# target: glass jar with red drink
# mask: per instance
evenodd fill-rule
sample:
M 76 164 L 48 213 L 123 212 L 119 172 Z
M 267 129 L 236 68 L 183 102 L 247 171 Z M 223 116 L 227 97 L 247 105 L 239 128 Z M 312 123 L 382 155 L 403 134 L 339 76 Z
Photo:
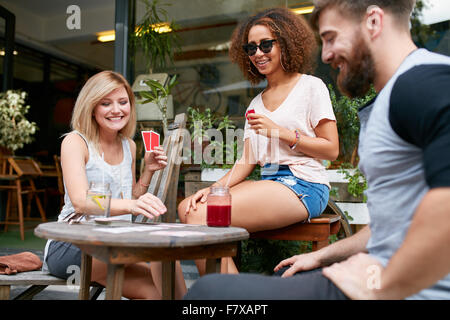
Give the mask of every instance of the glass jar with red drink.
M 211 227 L 228 227 L 231 223 L 231 195 L 228 187 L 216 186 L 212 186 L 208 195 L 207 200 L 207 225 Z

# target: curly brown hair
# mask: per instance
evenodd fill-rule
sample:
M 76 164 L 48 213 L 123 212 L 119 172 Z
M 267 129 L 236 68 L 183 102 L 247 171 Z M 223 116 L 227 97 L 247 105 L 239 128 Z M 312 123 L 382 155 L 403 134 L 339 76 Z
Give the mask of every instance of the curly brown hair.
M 230 59 L 233 63 L 237 63 L 244 75 L 252 84 L 256 84 L 265 79 L 265 76 L 258 72 L 257 68 L 252 64 L 248 56 L 243 49 L 243 45 L 247 44 L 249 31 L 254 25 L 263 25 L 269 28 L 280 46 L 281 52 L 281 63 L 284 70 L 289 73 L 303 73 L 312 72 L 314 65 L 314 59 L 317 47 L 316 39 L 312 30 L 308 23 L 301 15 L 297 15 L 287 8 L 271 8 L 254 15 L 241 22 L 234 31 L 231 40 L 231 46 L 229 52 Z

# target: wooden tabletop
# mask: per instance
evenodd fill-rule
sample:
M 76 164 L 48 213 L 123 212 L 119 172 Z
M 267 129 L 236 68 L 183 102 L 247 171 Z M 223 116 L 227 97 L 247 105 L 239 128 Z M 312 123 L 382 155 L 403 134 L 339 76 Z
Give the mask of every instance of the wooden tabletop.
M 89 288 L 91 276 L 92 256 L 108 264 L 106 287 L 106 299 L 120 299 L 122 292 L 124 265 L 144 261 L 162 261 L 162 299 L 174 299 L 175 277 L 175 260 L 200 259 L 206 259 L 206 273 L 220 272 L 220 258 L 236 255 L 238 241 L 248 239 L 250 234 L 243 228 L 231 227 L 209 227 L 202 225 L 192 225 L 176 223 L 133 223 L 122 220 L 115 220 L 107 225 L 98 224 L 92 220 L 70 225 L 66 222 L 52 222 L 40 224 L 35 228 L 34 232 L 38 237 L 75 243 L 82 250 L 80 299 L 87 299 L 89 295 Z
M 34 231 L 35 235 L 39 237 L 44 238 L 70 242 L 78 244 L 125 247 L 139 247 L 156 248 L 160 247 L 171 248 L 222 243 L 244 240 L 249 237 L 249 233 L 243 228 L 231 227 L 209 227 L 202 225 L 194 225 L 175 223 L 133 223 L 122 220 L 114 220 L 108 225 L 104 225 L 89 221 L 71 225 L 65 222 L 54 222 L 44 223 L 37 226 Z

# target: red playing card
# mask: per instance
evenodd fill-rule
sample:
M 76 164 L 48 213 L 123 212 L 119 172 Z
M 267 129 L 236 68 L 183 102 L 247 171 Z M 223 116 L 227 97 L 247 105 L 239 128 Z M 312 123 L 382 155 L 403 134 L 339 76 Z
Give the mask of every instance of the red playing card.
M 151 152 L 153 151 L 155 147 L 160 145 L 160 135 L 157 133 L 153 131 L 141 131 L 144 144 L 146 152 Z
M 247 119 L 248 121 L 248 115 L 252 113 L 255 113 L 255 110 L 253 109 L 251 109 L 247 111 L 245 115 L 245 116 Z

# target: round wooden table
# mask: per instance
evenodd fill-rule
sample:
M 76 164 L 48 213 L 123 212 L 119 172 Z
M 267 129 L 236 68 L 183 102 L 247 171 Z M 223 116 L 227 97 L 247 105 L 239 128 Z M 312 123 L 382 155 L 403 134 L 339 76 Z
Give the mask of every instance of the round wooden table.
M 200 225 L 190 225 L 175 223 L 133 223 L 121 220 L 115 220 L 107 225 L 98 224 L 93 221 L 87 221 L 77 224 L 69 224 L 65 222 L 54 222 L 39 224 L 34 231 L 35 235 L 42 238 L 51 239 L 73 243 L 82 250 L 81 277 L 79 298 L 84 300 L 89 298 L 89 288 L 91 277 L 92 256 L 108 264 L 106 291 L 106 299 L 121 299 L 124 265 L 144 261 L 162 261 L 162 278 L 163 282 L 162 293 L 163 299 L 174 300 L 175 260 L 186 260 L 206 258 L 206 273 L 220 272 L 220 262 L 222 257 L 231 257 L 236 255 L 238 242 L 249 238 L 249 234 L 245 229 L 233 227 L 219 228 Z

